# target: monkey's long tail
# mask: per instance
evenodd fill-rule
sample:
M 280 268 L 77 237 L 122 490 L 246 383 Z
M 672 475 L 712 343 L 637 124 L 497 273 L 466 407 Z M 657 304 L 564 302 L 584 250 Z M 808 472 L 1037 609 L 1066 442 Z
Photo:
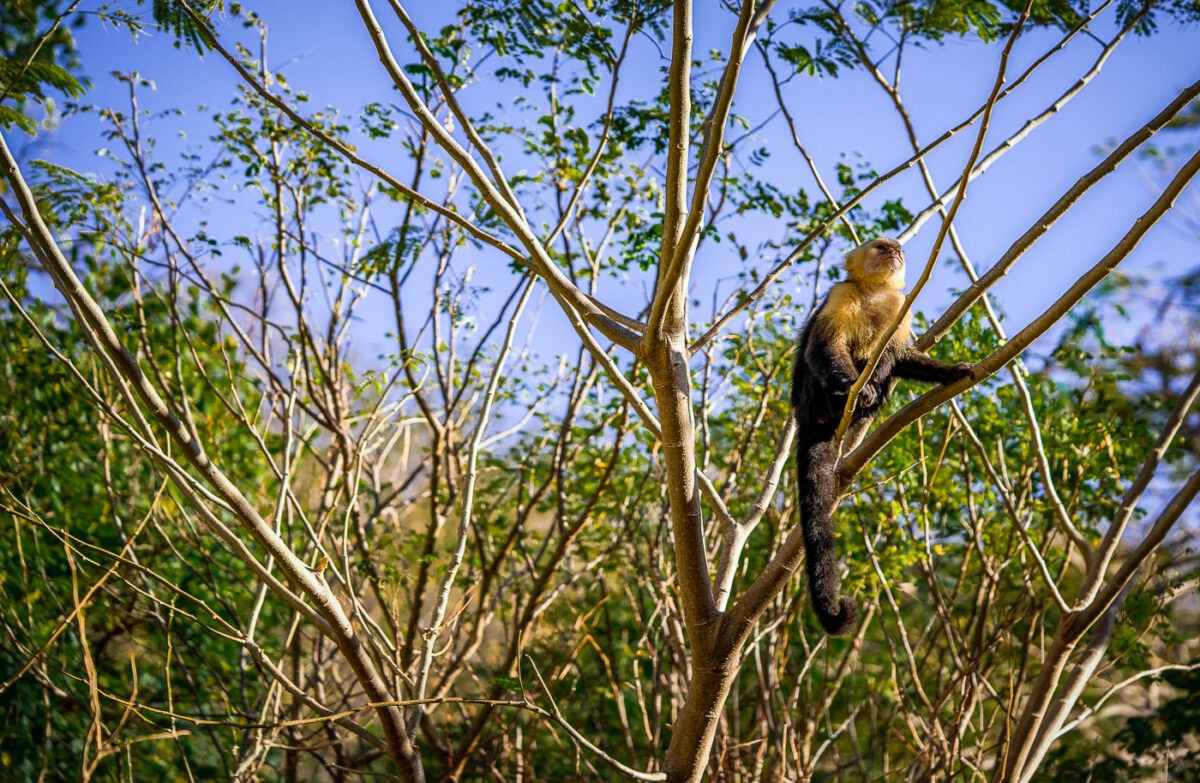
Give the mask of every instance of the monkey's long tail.
M 831 442 L 805 443 L 802 439 L 798 446 L 797 455 L 800 516 L 806 556 L 806 567 L 812 604 L 822 626 L 830 635 L 843 635 L 854 629 L 858 607 L 851 598 L 839 597 L 840 579 L 834 541 L 832 514 L 836 499 L 837 487 L 836 470 L 837 450 Z

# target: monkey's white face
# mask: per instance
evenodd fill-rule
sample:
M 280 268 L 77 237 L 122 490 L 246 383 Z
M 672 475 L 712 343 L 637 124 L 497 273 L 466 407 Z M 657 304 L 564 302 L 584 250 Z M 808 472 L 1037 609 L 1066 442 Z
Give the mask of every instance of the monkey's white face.
M 899 244 L 889 239 L 876 239 L 861 245 L 848 254 L 846 266 L 851 279 L 870 285 L 879 285 L 902 289 L 905 285 L 905 264 L 903 252 Z

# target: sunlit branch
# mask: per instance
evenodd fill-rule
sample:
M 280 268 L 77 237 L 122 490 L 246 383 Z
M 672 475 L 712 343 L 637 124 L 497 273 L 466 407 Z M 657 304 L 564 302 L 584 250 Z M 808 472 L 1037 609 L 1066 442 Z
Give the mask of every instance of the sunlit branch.
M 1093 64 L 1076 82 L 1039 114 L 1029 119 L 1021 128 L 990 151 L 970 172 L 966 179 L 968 183 L 979 177 L 1002 156 L 1025 139 L 1043 123 L 1058 113 L 1094 79 L 1117 46 L 1142 19 L 1149 9 L 1148 5 L 1140 14 L 1134 16 L 1102 50 Z M 934 202 L 919 213 L 908 227 L 896 237 L 903 244 L 915 236 L 926 221 L 942 209 L 955 195 L 963 180 L 961 176 L 941 195 L 933 194 Z M 1109 3 L 1106 2 L 1092 14 L 1098 14 Z
M 1139 500 L 1146 490 L 1194 404 L 1200 395 L 1200 369 L 1198 369 L 1167 418 L 1159 435 L 1124 495 L 1103 539 L 1096 550 L 1096 559 L 1078 596 L 1077 604 L 1081 606 L 1094 600 L 1103 583 L 1105 575 Z
M 903 304 L 886 329 L 876 337 L 869 357 L 858 378 L 847 393 L 847 401 L 834 440 L 841 455 L 844 439 L 857 403 L 858 396 L 874 372 L 876 366 L 900 325 L 908 315 L 916 299 L 928 281 L 953 221 L 966 195 L 966 186 L 960 188 L 943 221 L 938 235 L 930 252 L 929 258 L 918 279 L 906 296 Z M 993 108 L 1003 85 L 1009 56 L 1020 32 L 1029 15 L 1033 0 L 1028 0 L 1012 31 L 1000 57 L 1000 63 L 990 96 L 986 105 L 977 137 L 964 169 L 963 178 L 970 172 L 979 156 L 989 127 Z
M 1174 201 L 1200 169 L 1200 151 L 1184 164 L 1159 197 L 1109 252 L 1095 266 L 1082 276 L 1051 306 L 1004 345 L 976 365 L 976 379 L 961 381 L 931 390 L 904 407 L 869 434 L 859 446 L 842 460 L 839 470 L 844 480 L 848 480 L 858 473 L 890 440 L 922 416 L 996 372 L 1016 357 L 1056 323 L 1128 256 L 1149 230 L 1173 205 Z
M 63 297 L 77 307 L 82 319 L 94 332 L 104 355 L 108 356 L 118 370 L 114 377 L 128 383 L 151 415 L 216 494 L 233 512 L 256 541 L 272 554 L 287 576 L 312 602 L 369 698 L 388 698 L 387 686 L 363 648 L 342 608 L 320 575 L 310 570 L 280 538 L 242 493 L 210 459 L 185 425 L 175 416 L 146 376 L 137 360 L 123 344 L 100 307 L 79 279 L 43 220 L 36 202 L 23 177 L 2 133 L 0 133 L 0 163 L 19 204 L 42 261 Z M 414 783 L 424 778 L 421 765 L 403 729 L 403 719 L 397 709 L 382 709 L 378 714 L 391 752 L 400 770 Z M 178 481 L 177 487 L 202 515 L 207 515 L 214 527 L 220 524 L 204 504 L 194 497 L 186 481 Z
M 914 344 L 920 349 L 925 351 L 942 338 L 982 294 L 1004 277 L 1020 257 L 1039 239 L 1090 189 L 1114 170 L 1121 161 L 1162 128 L 1200 94 L 1200 81 L 1196 81 L 1184 90 L 1158 114 L 1114 149 L 1104 160 L 1083 176 L 1017 239 L 993 266 L 980 276 Z
M 713 176 L 719 159 L 724 152 L 724 136 L 742 64 L 753 33 L 749 28 L 754 14 L 754 0 L 743 0 L 741 12 L 733 34 L 726 66 L 719 84 L 716 99 L 705 122 L 705 131 L 698 168 L 693 186 L 692 200 L 679 235 L 673 239 L 672 253 L 662 258 L 655 291 L 655 296 L 647 322 L 650 331 L 659 330 L 669 297 L 681 294 L 675 290 L 681 279 L 685 279 L 694 254 L 694 245 L 703 220 Z M 763 6 L 768 9 L 775 0 L 768 0 Z
M 356 6 L 375 47 L 379 58 L 389 76 L 423 126 L 439 144 L 469 176 L 483 198 L 517 236 L 533 262 L 535 270 L 559 296 L 572 304 L 589 323 L 598 329 L 608 338 L 632 351 L 638 343 L 637 334 L 610 317 L 575 286 L 549 256 L 545 248 L 533 233 L 519 204 L 510 203 L 501 190 L 508 191 L 507 181 L 502 187 L 493 183 L 466 149 L 461 146 L 424 103 L 392 53 L 382 29 L 372 10 L 369 0 L 355 0 Z
M 796 432 L 796 422 L 794 413 L 788 416 L 783 432 L 778 439 L 776 449 L 759 493 L 746 516 L 739 520 L 729 519 L 734 524 L 726 526 L 722 533 L 721 550 L 714 580 L 716 604 L 719 610 L 724 611 L 730 595 L 733 581 L 745 544 L 774 499 L 783 470 L 789 457 Z
M 714 323 L 689 347 L 693 355 L 722 332 L 725 326 L 742 312 L 756 303 L 779 277 L 800 258 L 817 239 L 823 236 L 830 226 L 845 216 L 868 196 L 892 178 L 908 170 L 934 150 L 972 124 L 982 115 L 987 105 L 987 101 L 965 119 L 922 148 L 908 159 L 876 178 L 838 208 L 815 228 L 781 261 L 771 268 L 759 284 L 752 289 L 730 310 L 714 319 Z M 1090 16 L 1085 19 L 1031 65 L 1001 93 L 997 102 L 1008 96 L 1034 72 L 1037 68 L 1065 46 L 1094 16 Z
M 502 376 L 504 366 L 511 349 L 517 326 L 533 288 L 534 281 L 531 277 L 526 284 L 511 318 L 494 365 L 468 449 L 466 473 L 464 477 L 463 497 L 453 550 L 439 586 L 430 621 L 422 635 L 423 643 L 415 694 L 418 700 L 424 697 L 437 639 L 441 631 L 454 581 L 466 551 L 468 530 L 472 522 L 472 518 L 480 448 Z M 421 715 L 421 707 L 417 706 L 409 720 L 410 740 L 415 738 Z
M 445 207 L 413 190 L 378 166 L 361 157 L 346 145 L 319 128 L 300 115 L 285 102 L 267 90 L 221 43 L 204 19 L 193 10 L 187 0 L 179 0 L 179 4 L 202 31 L 207 43 L 225 59 L 254 91 L 281 111 L 295 124 L 337 152 L 357 167 L 369 172 L 405 196 L 421 206 L 444 217 L 460 226 L 477 239 L 518 261 L 525 262 L 526 256 L 502 240 L 481 229 L 453 210 Z

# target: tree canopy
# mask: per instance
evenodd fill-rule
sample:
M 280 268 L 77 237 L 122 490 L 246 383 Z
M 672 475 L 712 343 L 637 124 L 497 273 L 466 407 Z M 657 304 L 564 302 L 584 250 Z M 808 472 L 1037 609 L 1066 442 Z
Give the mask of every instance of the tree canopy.
M 1129 781 L 1200 778 L 1195 497 L 1200 490 L 1200 267 L 1142 239 L 1170 230 L 1189 249 L 1200 235 L 1195 196 L 1200 86 L 1196 73 L 1135 74 L 1156 102 L 1146 117 L 1121 115 L 1119 137 L 1097 138 L 1062 119 L 1142 42 L 1177 42 L 1200 18 L 1196 0 L 834 2 L 565 0 L 284 5 L 178 0 L 105 4 L 18 0 L 0 16 L 0 522 L 6 530 L 0 558 L 0 771 L 18 781 L 204 780 Z M 797 335 L 856 244 L 883 235 L 905 244 L 918 347 L 945 361 L 973 361 L 977 377 L 939 388 L 902 384 L 871 429 L 838 433 L 843 585 L 862 607 L 850 637 L 826 637 L 810 613 L 803 579 L 788 391 Z M 200 106 L 159 83 L 184 61 L 216 85 Z M 1010 286 L 1053 241 L 1076 250 L 1034 272 L 1038 291 Z M 95 31 L 140 65 L 103 75 Z M 966 197 L 995 180 L 1006 207 L 972 214 Z M 292 43 L 296 30 L 337 55 L 310 68 Z M 1097 203 L 1129 171 L 1141 190 Z M 1071 145 L 1055 155 L 1033 145 L 1048 132 Z M 1036 180 L 1009 164 L 1031 148 Z M 63 138 L 96 154 L 79 166 Z

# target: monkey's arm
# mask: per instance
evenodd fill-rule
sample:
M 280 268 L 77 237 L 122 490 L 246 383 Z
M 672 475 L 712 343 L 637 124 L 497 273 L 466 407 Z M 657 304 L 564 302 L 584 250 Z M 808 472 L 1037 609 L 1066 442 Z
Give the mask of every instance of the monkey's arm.
M 874 370 L 861 390 L 859 397 L 859 405 L 870 408 L 881 402 L 891 392 L 887 384 L 894 373 L 896 361 L 896 353 L 889 348 L 882 353 Z M 866 361 L 856 362 L 856 371 L 860 372 L 865 367 Z
M 973 366 L 968 363 L 946 364 L 926 355 L 910 346 L 897 357 L 893 373 L 900 378 L 931 383 L 947 384 L 972 376 Z
M 874 384 L 879 385 L 886 383 L 889 378 L 896 372 L 897 356 L 895 351 L 888 349 L 882 353 L 869 381 Z
M 824 387 L 833 393 L 846 394 L 857 379 L 859 374 L 849 351 L 842 340 L 831 338 L 814 333 L 806 346 L 804 354 L 805 362 Z
M 812 339 L 805 353 L 806 364 L 818 378 L 822 386 L 837 398 L 845 398 L 858 378 L 861 370 L 841 340 Z M 859 392 L 858 407 L 874 407 L 887 393 L 883 387 L 892 372 L 894 359 L 891 351 L 886 351 L 873 374 Z M 837 407 L 841 406 L 844 402 L 836 402 Z

